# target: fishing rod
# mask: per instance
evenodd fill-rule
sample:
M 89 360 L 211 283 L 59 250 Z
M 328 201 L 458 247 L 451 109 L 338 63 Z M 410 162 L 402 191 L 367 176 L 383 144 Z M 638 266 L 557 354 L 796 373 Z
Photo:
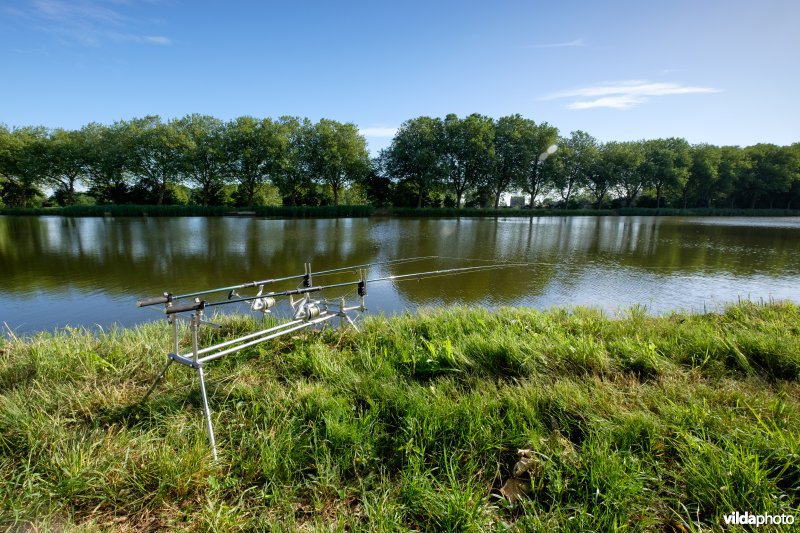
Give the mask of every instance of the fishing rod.
M 254 281 L 241 284 L 176 295 L 166 292 L 160 296 L 142 299 L 137 301 L 137 307 L 143 307 L 170 303 L 176 300 L 186 299 L 217 292 L 230 291 L 229 301 L 248 301 L 257 297 L 234 299 L 236 289 L 252 288 L 297 279 L 303 279 L 305 287 L 312 287 L 310 263 L 306 263 L 304 274 L 295 275 L 258 281 Z M 437 255 L 390 260 L 365 264 L 342 267 L 314 272 L 313 275 L 320 276 L 379 265 L 395 264 L 439 258 Z
M 367 284 L 388 281 L 401 281 L 409 279 L 420 279 L 446 275 L 455 275 L 472 272 L 527 266 L 527 263 L 504 263 L 502 264 L 485 265 L 437 270 L 397 275 L 368 279 L 363 278 L 353 281 L 305 287 L 282 291 L 269 293 L 263 296 L 270 298 L 308 294 L 328 289 L 354 286 L 358 286 L 358 296 L 366 296 Z M 206 308 L 235 303 L 252 301 L 255 297 L 248 297 L 215 301 L 211 302 L 199 300 L 187 304 L 170 306 L 165 309 L 165 313 L 169 315 L 182 312 L 202 310 Z
M 208 302 L 196 298 L 192 302 L 176 305 L 170 300 L 163 301 L 168 321 L 171 325 L 173 351 L 167 354 L 166 364 L 142 399 L 146 400 L 174 363 L 193 369 L 198 375 L 207 434 L 214 459 L 217 460 L 217 448 L 205 380 L 204 367 L 215 360 L 271 340 L 309 328 L 321 327 L 338 318 L 342 328 L 348 324 L 358 330 L 349 312 L 366 310 L 364 303 L 368 284 L 389 281 L 398 281 L 446 276 L 508 268 L 528 266 L 528 263 L 502 263 L 436 270 L 371 278 L 367 279 L 366 270 L 358 269 L 359 280 L 317 286 L 311 283 L 310 265 L 306 262 L 306 274 L 302 276 L 293 276 L 282 279 L 297 279 L 302 277 L 304 286 L 294 289 L 268 293 L 262 296 L 263 283 L 244 284 L 236 287 L 259 286 L 258 295 L 246 298 L 237 298 Z M 214 325 L 203 319 L 205 308 L 240 302 L 251 302 L 254 309 L 267 310 L 275 304 L 275 297 L 288 296 L 293 313 L 290 321 L 200 348 L 199 328 L 204 325 Z M 326 299 L 311 299 L 309 294 L 325 290 L 357 286 L 357 293 L 360 298 L 360 305 L 347 306 L 346 296 L 338 296 L 338 303 L 333 303 Z M 189 321 L 191 348 L 181 354 L 178 318 Z M 371 265 L 361 265 L 327 270 L 322 273 L 340 272 Z M 223 288 L 193 294 L 198 295 L 232 288 Z M 376 264 L 400 263 L 408 260 L 394 260 Z M 177 314 L 190 311 L 194 312 L 189 316 Z M 293 295 L 303 295 L 302 299 L 294 300 Z

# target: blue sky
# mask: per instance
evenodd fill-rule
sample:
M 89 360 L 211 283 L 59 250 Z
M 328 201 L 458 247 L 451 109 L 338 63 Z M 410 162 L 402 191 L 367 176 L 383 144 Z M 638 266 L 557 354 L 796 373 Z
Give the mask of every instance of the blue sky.
M 497 2 L 308 2 L 214 2 L 179 0 L 0 0 L 0 121 L 10 126 L 35 125 L 72 128 L 153 114 L 167 119 L 197 112 L 227 119 L 242 115 L 265 117 L 293 115 L 353 122 L 360 126 L 373 152 L 389 144 L 393 130 L 405 120 L 422 115 L 482 113 L 494 117 L 515 113 L 557 126 L 563 134 L 582 128 L 602 141 L 681 136 L 694 143 L 747 145 L 765 141 L 784 145 L 800 141 L 800 107 L 797 102 L 800 73 L 800 2 L 759 0 Z

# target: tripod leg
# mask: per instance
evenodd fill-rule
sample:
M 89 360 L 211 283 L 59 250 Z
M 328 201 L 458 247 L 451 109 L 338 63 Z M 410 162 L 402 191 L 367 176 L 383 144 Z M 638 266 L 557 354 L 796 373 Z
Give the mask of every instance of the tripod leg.
M 204 378 L 203 367 L 197 368 L 199 377 L 202 398 L 207 429 L 208 436 L 212 449 L 214 461 L 217 461 L 217 452 L 210 411 L 208 403 Z
M 171 359 L 169 359 L 166 365 L 161 372 L 156 378 L 147 392 L 141 401 L 142 402 L 146 401 L 147 399 L 154 390 L 158 383 L 162 380 L 170 366 L 174 361 Z

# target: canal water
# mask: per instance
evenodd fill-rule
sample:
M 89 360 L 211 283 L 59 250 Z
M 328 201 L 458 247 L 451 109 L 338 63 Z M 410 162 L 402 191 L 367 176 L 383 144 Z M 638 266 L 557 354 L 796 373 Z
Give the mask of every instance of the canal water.
M 169 291 L 175 294 L 302 273 L 305 261 L 315 270 L 423 256 L 439 258 L 369 268 L 369 277 L 478 265 L 493 261 L 527 263 L 524 267 L 429 279 L 371 284 L 366 302 L 370 313 L 412 312 L 421 306 L 457 305 L 494 307 L 508 305 L 544 308 L 552 306 L 595 306 L 611 313 L 637 305 L 656 315 L 674 310 L 714 310 L 739 299 L 800 301 L 800 218 L 582 217 L 418 219 L 395 218 L 287 220 L 230 217 L 214 218 L 127 218 L 0 217 L 0 326 L 21 336 L 68 325 L 106 328 L 116 324 L 127 326 L 164 317 L 157 309 L 137 309 L 136 299 Z M 356 280 L 354 272 L 314 279 L 317 284 Z M 325 292 L 332 299 L 351 289 Z M 296 281 L 275 288 L 297 287 Z M 235 310 L 248 312 L 242 303 Z

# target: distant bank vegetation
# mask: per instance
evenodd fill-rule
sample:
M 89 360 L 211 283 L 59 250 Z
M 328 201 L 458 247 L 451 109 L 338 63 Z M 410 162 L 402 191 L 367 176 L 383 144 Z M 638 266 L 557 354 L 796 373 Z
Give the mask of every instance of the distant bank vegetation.
M 356 217 L 372 213 L 370 206 L 396 214 L 406 214 L 408 208 L 449 210 L 464 215 L 463 209 L 499 209 L 502 198 L 510 196 L 513 206 L 543 209 L 759 209 L 800 210 L 800 142 L 785 147 L 767 143 L 747 147 L 692 144 L 681 138 L 602 143 L 584 131 L 575 131 L 563 137 L 555 126 L 514 115 L 494 119 L 476 113 L 463 118 L 450 114 L 444 118 L 418 117 L 402 123 L 389 147 L 370 159 L 365 140 L 355 124 L 323 119 L 315 123 L 301 117 L 259 118 L 245 116 L 226 122 L 207 115 L 196 114 L 165 122 L 155 115 L 106 125 L 91 123 L 78 130 L 0 126 L 0 208 L 30 208 L 98 205 L 139 214 L 145 205 L 178 206 L 175 213 L 224 214 L 235 208 L 266 211 L 285 205 L 294 216 L 341 216 L 338 206 L 346 203 Z

